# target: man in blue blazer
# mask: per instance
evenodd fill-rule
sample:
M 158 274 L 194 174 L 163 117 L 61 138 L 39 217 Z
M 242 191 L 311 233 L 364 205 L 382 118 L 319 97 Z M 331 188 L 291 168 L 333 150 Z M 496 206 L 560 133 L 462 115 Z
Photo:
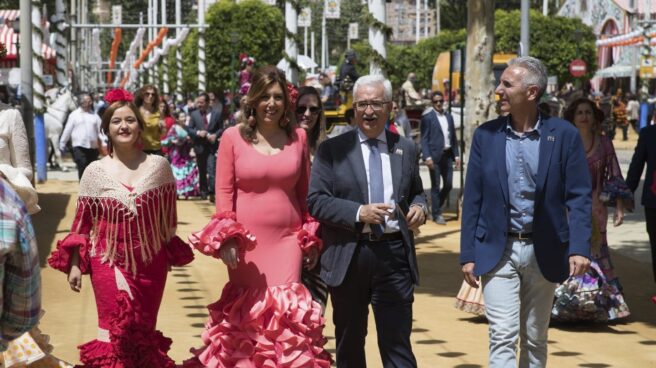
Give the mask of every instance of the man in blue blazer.
M 556 283 L 563 282 L 570 276 L 583 274 L 589 266 L 591 227 L 591 182 L 582 141 L 576 128 L 568 122 L 538 113 L 538 101 L 547 86 L 547 73 L 542 61 L 532 57 L 520 57 L 510 61 L 496 89 L 503 117 L 485 123 L 476 130 L 472 141 L 464 194 L 460 260 L 465 280 L 473 287 L 479 287 L 478 276 L 482 285 L 490 333 L 489 367 L 517 367 L 516 346 L 521 334 L 519 367 L 545 367 L 547 356 L 547 334 Z
M 451 114 L 445 113 L 443 108 L 444 96 L 440 91 L 435 91 L 432 100 L 433 109 L 429 109 L 422 115 L 420 128 L 421 136 L 422 157 L 429 169 L 431 184 L 431 212 L 433 221 L 444 226 L 446 223 L 441 210 L 452 188 L 453 172 L 453 162 L 459 167 L 460 163 L 458 146 L 453 118 Z M 440 191 L 440 179 L 444 183 Z
M 307 206 L 312 216 L 321 222 L 321 235 L 325 246 L 321 258 L 321 277 L 329 287 L 333 308 L 333 317 L 337 347 L 336 359 L 337 367 L 366 367 L 364 347 L 367 333 L 368 306 L 372 305 L 377 328 L 379 349 L 384 367 L 416 367 L 416 360 L 412 352 L 410 340 L 414 286 L 419 278 L 412 230 L 425 222 L 426 203 L 416 158 L 417 154 L 414 142 L 384 129 L 391 109 L 392 95 L 392 84 L 379 74 L 359 78 L 354 87 L 354 109 L 357 128 L 326 141 L 320 145 L 313 162 Z
M 650 241 L 651 248 L 653 275 L 656 282 L 656 182 L 655 178 L 656 174 L 656 143 L 656 126 L 650 125 L 640 130 L 639 137 L 626 179 L 627 184 L 633 193 L 639 185 L 646 162 L 647 168 L 642 193 L 641 202 L 644 207 L 645 212 L 646 226 Z

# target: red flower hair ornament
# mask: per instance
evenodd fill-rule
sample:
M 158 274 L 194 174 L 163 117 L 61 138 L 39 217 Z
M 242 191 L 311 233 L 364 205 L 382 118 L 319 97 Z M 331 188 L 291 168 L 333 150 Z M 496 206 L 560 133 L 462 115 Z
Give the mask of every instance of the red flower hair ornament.
M 107 91 L 103 99 L 110 105 L 115 102 L 122 101 L 129 102 L 133 102 L 133 95 L 126 90 L 121 88 L 118 88 Z
M 291 110 L 294 111 L 296 106 L 298 95 L 298 91 L 294 85 L 290 83 L 287 83 L 287 88 L 290 99 Z

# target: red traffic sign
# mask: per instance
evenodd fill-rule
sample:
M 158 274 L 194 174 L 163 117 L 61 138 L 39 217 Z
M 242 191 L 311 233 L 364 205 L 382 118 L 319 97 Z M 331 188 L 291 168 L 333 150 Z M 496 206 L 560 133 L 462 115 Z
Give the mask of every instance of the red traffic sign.
M 587 73 L 587 65 L 583 60 L 579 59 L 573 59 L 569 65 L 569 70 L 570 74 L 574 77 L 580 77 Z

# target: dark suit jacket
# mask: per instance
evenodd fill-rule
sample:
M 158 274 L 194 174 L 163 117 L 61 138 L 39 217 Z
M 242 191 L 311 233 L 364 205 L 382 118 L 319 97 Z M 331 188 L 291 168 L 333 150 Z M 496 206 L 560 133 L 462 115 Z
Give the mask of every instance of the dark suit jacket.
M 224 129 L 222 116 L 220 111 L 208 110 L 211 111 L 210 121 L 208 122 L 208 126 L 206 129 L 200 111 L 197 109 L 190 114 L 190 122 L 187 128 L 187 130 L 193 140 L 195 153 L 201 155 L 207 153 L 216 153 L 218 147 L 218 143 Z M 206 138 L 202 138 L 196 134 L 197 132 L 202 130 L 207 130 L 208 134 L 217 134 L 217 141 L 212 144 Z
M 554 117 L 543 116 L 539 148 L 539 160 L 534 207 L 533 235 L 535 254 L 541 271 L 545 278 L 552 282 L 561 282 L 567 279 L 569 272 L 568 257 L 572 255 L 590 256 L 591 218 L 591 181 L 582 141 L 577 129 L 570 123 Z M 461 234 L 461 264 L 474 262 L 476 276 L 490 272 L 501 260 L 505 249 L 510 221 L 508 178 L 506 167 L 506 136 L 507 116 L 485 123 L 476 129 L 472 142 L 465 185 Z
M 308 207 L 312 216 L 323 224 L 321 232 L 324 248 L 321 258 L 321 277 L 330 286 L 337 286 L 342 283 L 356 247 L 359 234 L 363 231 L 364 223 L 356 222 L 357 213 L 360 206 L 368 203 L 368 183 L 357 129 L 325 141 L 320 145 L 313 161 L 308 199 Z M 386 135 L 389 152 L 395 199 L 399 205 L 395 211 L 405 243 L 408 260 L 414 282 L 418 283 L 419 279 L 413 235 L 408 229 L 404 215 L 398 210 L 407 211 L 411 204 L 420 204 L 425 206 L 426 201 L 416 159 L 416 149 L 413 142 L 396 134 L 386 131 Z
M 444 151 L 445 143 L 445 138 L 436 114 L 433 108 L 429 110 L 429 111 L 422 115 L 420 128 L 421 136 L 422 159 L 425 160 L 430 157 L 434 163 L 439 162 Z M 446 113 L 449 133 L 449 140 L 453 155 L 452 158 L 459 157 L 458 143 L 456 137 L 454 120 L 450 114 Z
M 652 189 L 655 183 L 654 176 L 656 173 L 656 126 L 651 125 L 641 129 L 638 142 L 632 159 L 629 168 L 626 181 L 631 191 L 635 192 L 640 182 L 645 163 L 647 164 L 647 171 L 645 177 L 641 202 L 643 206 L 651 208 L 656 208 L 656 188 Z

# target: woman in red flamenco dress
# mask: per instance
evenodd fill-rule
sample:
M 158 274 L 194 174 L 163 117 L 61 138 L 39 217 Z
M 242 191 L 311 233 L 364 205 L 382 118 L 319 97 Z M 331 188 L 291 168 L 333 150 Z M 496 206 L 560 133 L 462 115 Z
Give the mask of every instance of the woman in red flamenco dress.
M 76 214 L 70 233 L 60 241 L 48 260 L 50 266 L 67 274 L 72 291 L 80 292 L 82 274 L 89 274 L 96 301 L 98 317 L 98 335 L 96 339 L 79 346 L 82 367 L 101 368 L 175 368 L 174 361 L 166 355 L 172 341 L 155 329 L 158 311 L 162 299 L 168 268 L 172 266 L 181 266 L 193 260 L 191 248 L 175 235 L 176 225 L 176 186 L 169 164 L 164 157 L 144 154 L 140 146 L 140 135 L 145 124 L 138 109 L 132 102 L 132 95 L 124 90 L 112 90 L 104 98 L 110 105 L 103 115 L 101 129 L 109 138 L 109 156 L 94 162 L 86 169 L 80 183 Z
M 216 214 L 204 229 L 190 237 L 191 244 L 203 253 L 220 259 L 228 266 L 229 278 L 218 301 L 208 306 L 210 318 L 202 335 L 204 347 L 192 350 L 195 357 L 185 362 L 185 367 L 294 367 L 330 367 L 331 357 L 323 347 L 326 341 L 322 333 L 324 325 L 321 308 L 300 281 L 301 265 L 311 268 L 317 263 L 321 242 L 316 236 L 317 224 L 307 215 L 306 200 L 309 176 L 309 156 L 305 131 L 292 125 L 293 105 L 283 73 L 274 67 L 268 65 L 256 71 L 245 103 L 242 107 L 242 122 L 224 132 L 219 149 L 216 182 Z

